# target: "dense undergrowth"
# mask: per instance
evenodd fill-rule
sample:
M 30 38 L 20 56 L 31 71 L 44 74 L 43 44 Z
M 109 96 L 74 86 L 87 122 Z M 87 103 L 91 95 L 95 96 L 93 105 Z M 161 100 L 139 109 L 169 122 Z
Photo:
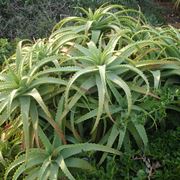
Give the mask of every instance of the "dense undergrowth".
M 150 135 L 150 142 L 149 146 L 151 151 L 144 156 L 140 151 L 134 150 L 129 152 L 125 152 L 120 158 L 116 158 L 109 157 L 107 160 L 106 166 L 100 168 L 96 171 L 90 172 L 83 172 L 77 174 L 77 180 L 93 180 L 97 179 L 101 180 L 105 179 L 106 180 L 122 179 L 125 180 L 130 179 L 137 180 L 148 179 L 163 180 L 161 179 L 168 180 L 175 180 L 179 178 L 180 174 L 180 168 L 179 163 L 180 165 L 180 153 L 179 155 L 180 149 L 179 141 L 180 130 L 179 128 L 172 130 L 155 132 L 153 135 Z
M 6 38 L 0 38 L 0 66 L 2 65 L 6 58 L 7 58 L 14 54 L 17 43 L 19 40 L 17 39 L 12 40 L 14 41 L 10 41 Z
M 97 11 L 81 9 L 82 17 L 67 17 L 55 25 L 50 36 L 45 39 L 19 41 L 17 46 L 16 53 L 7 59 L 3 58 L 2 70 L 0 74 L 0 118 L 1 132 L 0 150 L 1 174 L 6 179 L 62 179 L 66 177 L 70 179 L 138 179 L 155 178 L 174 179 L 178 178 L 179 161 L 178 146 L 173 155 L 168 156 L 172 146 L 177 143 L 179 131 L 179 118 L 180 92 L 179 88 L 180 58 L 180 31 L 170 26 L 156 28 L 148 25 L 147 20 L 141 12 L 118 5 L 101 6 Z M 174 172 L 167 172 L 172 166 Z M 171 130 L 165 131 L 167 125 Z
M 82 15 L 77 7 L 91 8 L 94 9 L 105 3 L 120 4 L 133 8 L 137 9 L 141 8 L 141 9 L 145 14 L 148 21 L 154 25 L 164 24 L 165 22 L 160 14 L 164 10 L 154 5 L 153 1 L 145 0 L 90 0 L 86 1 L 82 0 L 0 0 L 0 37 L 4 37 L 12 39 L 17 38 L 15 37 L 22 38 L 31 38 L 29 39 L 38 38 L 43 38 L 48 36 L 51 32 L 53 26 L 58 22 L 65 17 L 76 14 L 77 15 Z

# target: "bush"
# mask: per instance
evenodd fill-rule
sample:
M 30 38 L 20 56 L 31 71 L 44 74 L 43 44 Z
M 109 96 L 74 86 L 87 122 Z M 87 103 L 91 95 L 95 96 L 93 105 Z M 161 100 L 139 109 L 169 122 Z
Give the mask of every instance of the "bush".
M 13 41 L 14 42 L 9 42 L 8 39 L 6 39 L 0 38 L 0 65 L 2 65 L 6 57 L 7 58 L 8 58 L 14 53 L 16 46 L 17 42 L 16 44 L 17 40 Z
M 179 167 L 180 161 L 180 151 L 179 153 L 180 146 L 178 142 L 179 141 L 180 133 L 180 128 L 178 127 L 177 129 L 165 131 L 160 131 L 155 134 L 152 136 L 150 137 L 152 138 L 150 146 L 151 153 L 150 155 L 152 160 L 155 161 L 153 160 L 159 161 L 160 166 L 156 170 L 153 175 L 153 178 L 158 180 L 162 179 L 167 180 L 176 180 L 180 175 L 180 165 Z
M 97 170 L 92 172 L 85 172 L 77 173 L 77 180 L 92 180 L 96 179 L 103 180 L 103 179 L 107 180 L 114 179 L 112 180 L 125 179 L 132 179 L 136 180 L 143 179 L 148 179 L 148 178 L 152 179 L 161 180 L 161 179 L 166 180 L 177 180 L 180 175 L 180 156 L 179 151 L 180 147 L 179 142 L 180 129 L 178 127 L 177 129 L 164 131 L 159 131 L 152 134 L 154 135 L 150 135 L 150 145 L 149 143 L 150 151 L 148 154 L 144 155 L 140 152 L 136 150 L 131 151 L 128 153 L 124 153 L 120 158 L 116 158 L 108 157 L 107 164 L 100 168 L 97 167 Z
M 0 6 L 0 37 L 4 37 L 12 39 L 16 37 L 23 38 L 31 38 L 29 39 L 47 37 L 51 32 L 52 27 L 61 19 L 67 16 L 75 14 L 77 15 L 81 14 L 79 10 L 73 8 L 78 6 L 86 8 L 89 7 L 94 9 L 107 2 L 110 3 L 115 3 L 124 5 L 138 9 L 140 4 L 141 9 L 146 13 L 149 21 L 154 24 L 159 24 L 163 22 L 160 15 L 160 9 L 154 7 L 152 1 L 145 0 L 147 1 L 129 0 L 128 1 L 122 0 L 113 0 L 109 1 L 105 0 L 90 0 L 86 1 L 82 0 L 58 0 L 60 1 L 54 0 L 44 0 L 40 1 L 34 0 L 2 0 Z
M 149 152 L 147 133 L 149 129 L 153 131 L 163 125 L 171 113 L 179 114 L 179 79 L 180 61 L 179 30 L 172 27 L 155 28 L 148 25 L 145 17 L 141 12 L 118 5 L 107 5 L 94 11 L 81 8 L 82 16 L 67 17 L 55 25 L 49 38 L 38 40 L 34 42 L 27 40 L 20 41 L 17 46 L 16 53 L 7 60 L 0 75 L 0 112 L 1 116 L 0 123 L 2 127 L 11 122 L 16 121 L 21 124 L 23 134 L 22 151 L 7 168 L 4 176 L 6 180 L 13 173 L 13 180 L 23 176 L 29 179 L 57 179 L 66 177 L 73 180 L 76 174 L 75 169 L 80 169 L 93 171 L 94 167 L 89 159 L 93 159 L 96 164 L 100 165 L 104 163 L 109 153 L 119 156 L 129 152 L 133 149 L 139 149 L 143 155 Z M 135 176 L 144 178 L 144 171 L 140 170 Z M 174 93 L 171 92 L 170 88 L 174 88 Z

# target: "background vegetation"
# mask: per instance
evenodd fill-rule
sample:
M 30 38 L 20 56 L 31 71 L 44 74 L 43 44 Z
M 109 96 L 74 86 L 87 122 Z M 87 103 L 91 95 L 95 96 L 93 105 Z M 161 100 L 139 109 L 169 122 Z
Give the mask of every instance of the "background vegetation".
M 82 7 L 87 8 L 89 7 L 93 9 L 107 2 L 112 4 L 115 3 L 125 5 L 129 7 L 132 7 L 136 9 L 140 8 L 145 14 L 149 22 L 155 25 L 164 23 L 163 18 L 161 18 L 160 14 L 162 10 L 156 6 L 155 7 L 153 1 L 146 0 L 140 1 L 142 0 L 109 0 L 111 1 L 103 0 L 89 0 L 87 1 L 81 0 L 25 0 L 0 0 L 0 37 L 4 37 L 12 39 L 17 37 L 22 38 L 39 38 L 39 37 L 43 38 L 50 34 L 53 26 L 63 18 L 72 15 L 80 15 L 80 11 L 75 7 Z

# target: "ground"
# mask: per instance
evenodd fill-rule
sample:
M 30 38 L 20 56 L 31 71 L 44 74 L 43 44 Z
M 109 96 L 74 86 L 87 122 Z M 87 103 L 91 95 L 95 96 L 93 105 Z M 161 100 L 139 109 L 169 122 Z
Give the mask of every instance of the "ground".
M 162 14 L 162 15 L 165 19 L 165 20 L 168 24 L 173 26 L 177 28 L 180 28 L 180 8 L 178 9 L 179 8 L 175 8 L 174 4 L 171 2 L 163 2 L 159 0 L 155 0 L 155 4 L 156 2 L 158 6 L 162 7 L 163 11 L 164 10 Z

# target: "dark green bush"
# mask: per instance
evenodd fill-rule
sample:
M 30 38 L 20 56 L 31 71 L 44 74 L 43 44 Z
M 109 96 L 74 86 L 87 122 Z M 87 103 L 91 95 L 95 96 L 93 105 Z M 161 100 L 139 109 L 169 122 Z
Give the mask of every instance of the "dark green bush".
M 22 38 L 31 38 L 47 37 L 50 33 L 53 26 L 61 19 L 67 16 L 75 14 L 80 14 L 80 11 L 74 7 L 82 7 L 86 8 L 90 7 L 90 8 L 94 9 L 105 3 L 120 4 L 137 9 L 140 7 L 147 17 L 148 21 L 154 24 L 162 24 L 162 18 L 160 18 L 160 9 L 154 6 L 153 2 L 149 0 L 109 0 L 111 1 L 105 0 L 86 0 L 88 1 L 80 0 L 39 0 L 41 1 L 35 0 L 0 0 L 0 37 L 13 38 L 17 37 Z
M 151 139 L 152 143 L 150 145 L 151 155 L 150 153 L 152 160 L 154 160 L 159 161 L 160 165 L 160 167 L 155 171 L 154 176 L 153 174 L 154 179 L 161 180 L 161 179 L 168 180 L 175 180 L 179 178 L 180 176 L 180 143 L 179 145 L 180 137 L 180 128 L 178 127 L 177 129 L 173 130 L 163 131 L 159 131 L 152 135 L 151 134 Z
M 150 152 L 146 155 L 141 154 L 141 152 L 135 150 L 128 153 L 124 153 L 123 156 L 118 159 L 110 158 L 110 156 L 104 166 L 91 173 L 77 173 L 77 180 L 118 180 L 120 179 L 127 180 L 131 179 L 136 180 L 144 180 L 149 178 L 155 180 L 177 180 L 180 176 L 180 143 L 179 145 L 180 137 L 180 128 L 166 131 L 161 131 L 153 133 L 150 137 Z M 149 164 L 149 170 L 147 165 Z M 151 173 L 150 171 L 151 168 Z
M 2 62 L 3 64 L 5 58 L 9 58 L 9 56 L 13 54 L 15 50 L 16 45 L 18 40 L 15 40 L 11 42 L 7 41 L 9 40 L 7 39 L 0 38 L 0 65 L 2 65 Z

